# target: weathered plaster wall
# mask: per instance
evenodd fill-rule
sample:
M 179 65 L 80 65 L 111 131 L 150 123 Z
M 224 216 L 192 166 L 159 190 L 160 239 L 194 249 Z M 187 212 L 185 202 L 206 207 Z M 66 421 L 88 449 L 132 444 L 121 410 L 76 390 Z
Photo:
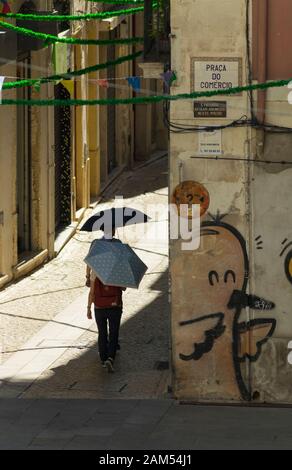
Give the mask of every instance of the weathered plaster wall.
M 117 161 L 120 166 L 126 165 L 130 166 L 132 161 L 132 143 L 131 139 L 133 120 L 133 107 L 128 105 L 121 105 L 116 107 L 116 137 L 117 143 L 116 147 L 117 155 Z M 115 70 L 117 77 L 125 77 L 133 75 L 133 62 L 129 61 L 116 66 Z M 129 17 L 119 25 L 119 37 L 132 37 L 132 32 L 131 17 Z M 122 84 L 122 87 L 116 89 L 116 99 L 132 98 L 133 94 L 131 87 L 123 86 L 123 81 L 116 81 L 117 85 Z M 133 47 L 126 45 L 118 45 L 116 48 L 116 57 L 120 57 L 129 54 L 133 53 Z
M 181 240 L 171 242 L 172 317 L 174 384 L 174 393 L 179 398 L 204 401 L 239 401 L 249 393 L 245 367 L 241 367 L 239 346 L 235 348 L 235 339 L 239 334 L 239 323 L 247 320 L 247 311 L 237 305 L 228 307 L 233 290 L 244 291 L 246 287 L 247 255 L 245 246 L 248 239 L 248 200 L 247 193 L 248 169 L 244 162 L 232 160 L 236 158 L 248 158 L 250 131 L 246 128 L 222 130 L 222 147 L 224 160 L 201 159 L 199 151 L 199 133 L 171 134 L 170 143 L 170 193 L 180 183 L 186 180 L 193 180 L 204 186 L 209 193 L 210 201 L 208 212 L 213 215 L 226 214 L 222 220 L 212 221 L 207 212 L 201 217 L 205 226 L 200 247 L 197 251 L 181 251 Z M 183 1 L 176 0 L 171 3 L 172 24 L 172 68 L 177 71 L 178 79 L 172 89 L 174 93 L 191 92 L 191 57 L 241 58 L 244 65 L 246 60 L 245 19 L 245 2 L 241 0 L 223 0 L 219 2 L 211 0 Z M 171 104 L 170 120 L 180 124 L 203 125 L 227 124 L 231 120 L 238 119 L 248 111 L 247 94 L 227 98 L 227 119 L 193 119 L 193 101 L 178 101 Z M 247 81 L 245 65 L 241 73 L 243 85 Z
M 11 106 L 1 109 L 0 116 L 0 212 L 3 212 L 3 224 L 0 225 L 0 283 L 1 281 L 1 275 L 8 275 L 10 279 L 12 275 L 12 267 L 15 263 L 16 249 L 17 244 L 16 235 L 16 225 L 17 221 L 16 216 L 15 194 L 16 180 L 16 115 L 15 108 Z M 15 66 L 1 66 L 1 75 L 6 75 L 15 76 Z M 5 92 L 5 98 L 15 99 L 15 90 L 10 90 Z
M 292 403 L 292 366 L 288 364 L 288 344 L 292 337 L 291 304 L 292 262 L 291 167 L 291 134 L 251 132 L 247 127 L 222 131 L 222 156 L 217 160 L 194 158 L 199 156 L 199 133 L 171 134 L 170 147 L 170 188 L 172 193 L 177 184 L 186 180 L 195 180 L 207 189 L 210 200 L 207 211 L 202 215 L 201 245 L 196 251 L 181 251 L 181 240 L 173 241 L 171 247 L 172 310 L 174 389 L 176 397 L 202 401 L 232 401 L 253 400 L 272 403 Z M 212 0 L 182 1 L 172 1 L 172 66 L 178 73 L 178 79 L 172 93 L 189 92 L 191 88 L 190 57 L 241 57 L 243 65 L 243 84 L 247 83 L 246 51 L 245 2 L 240 0 L 224 0 L 217 2 Z M 290 106 L 287 101 L 288 91 L 283 88 L 267 91 L 265 119 L 267 123 L 292 127 Z M 171 104 L 171 120 L 181 124 L 206 125 L 224 124 L 224 120 L 194 120 L 193 115 L 193 101 L 179 101 Z M 250 113 L 247 94 L 227 98 L 228 122 Z M 259 163 L 232 160 L 237 158 L 263 160 Z M 218 211 L 225 216 L 212 218 Z M 197 185 L 197 192 L 203 194 L 203 188 Z
M 32 170 L 32 189 L 31 193 L 32 203 L 32 250 L 36 252 L 48 248 L 49 234 L 55 231 L 55 224 L 50 223 L 50 219 L 54 220 L 54 216 L 55 212 L 54 203 L 55 183 L 53 179 L 48 180 L 48 176 L 52 169 L 54 170 L 54 135 L 52 131 L 54 123 L 54 110 L 43 107 L 31 107 L 31 148 Z M 48 74 L 53 73 L 51 66 L 51 50 L 49 48 L 32 53 L 32 78 L 40 76 L 40 70 L 46 70 Z M 33 89 L 32 92 L 32 99 L 54 99 L 54 91 L 52 83 L 41 87 L 39 92 Z M 51 257 L 54 252 L 50 250 Z
M 253 169 L 251 187 L 252 218 L 251 233 L 251 254 L 253 273 L 251 281 L 254 289 L 260 296 L 268 295 L 270 300 L 276 304 L 272 312 L 259 312 L 262 317 L 272 317 L 276 319 L 277 324 L 274 334 L 267 344 L 265 353 L 252 365 L 251 374 L 252 386 L 257 399 L 263 401 L 281 403 L 292 402 L 292 366 L 288 362 L 288 344 L 292 338 L 291 304 L 292 300 L 292 265 L 290 261 L 292 257 L 291 245 L 292 235 L 291 189 L 292 175 L 292 134 L 284 134 L 266 133 L 261 158 L 265 160 L 280 163 L 256 164 Z M 271 91 L 267 94 L 266 121 L 267 122 L 292 128 L 291 107 L 287 99 L 289 90 L 284 88 Z
M 100 171 L 100 124 L 98 106 L 89 106 L 88 113 L 88 122 L 89 130 L 88 135 L 89 147 L 90 169 L 90 195 L 95 198 L 99 195 L 101 178 Z M 88 85 L 89 99 L 99 99 L 99 88 L 94 80 L 97 80 L 98 76 L 98 72 L 93 72 L 89 74 L 89 81 Z M 100 48 L 92 46 L 88 48 L 88 65 L 91 66 L 99 63 L 100 52 Z M 98 24 L 95 20 L 88 23 L 87 29 L 89 38 L 99 38 L 99 31 Z
M 17 271 L 18 258 L 17 243 L 17 209 L 16 205 L 17 189 L 16 173 L 17 151 L 17 126 L 21 124 L 17 122 L 16 106 L 6 106 L 0 109 L 0 212 L 3 211 L 3 223 L 0 227 L 0 287 L 15 275 L 20 275 Z M 50 214 L 53 210 L 50 200 L 54 197 L 53 181 L 51 181 L 51 188 L 48 187 L 48 178 L 50 161 L 48 153 L 53 151 L 52 134 L 48 132 L 49 127 L 49 119 L 53 120 L 53 115 L 45 108 L 32 108 L 32 117 L 31 135 L 32 143 L 32 250 L 38 252 L 48 248 L 50 253 L 54 253 L 49 245 L 49 236 L 54 227 L 49 227 Z M 37 77 L 41 75 L 50 74 L 50 48 L 32 53 L 31 68 L 31 77 Z M 8 77 L 5 81 L 11 81 L 17 75 L 16 66 L 12 64 L 0 66 L 1 74 Z M 42 87 L 40 93 L 32 90 L 32 97 L 46 99 L 49 95 L 53 98 L 50 85 Z M 43 0 L 35 3 L 38 8 L 44 10 L 50 8 L 52 2 Z M 15 90 L 3 91 L 3 97 L 17 99 Z M 17 12 L 22 4 L 17 1 L 9 1 L 12 11 Z

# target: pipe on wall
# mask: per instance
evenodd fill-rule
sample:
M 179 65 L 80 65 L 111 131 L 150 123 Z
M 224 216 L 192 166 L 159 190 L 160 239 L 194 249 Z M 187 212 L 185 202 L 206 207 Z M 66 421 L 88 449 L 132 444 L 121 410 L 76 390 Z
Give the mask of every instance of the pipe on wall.
M 265 82 L 267 78 L 267 53 L 268 31 L 268 14 L 269 0 L 257 0 L 257 16 L 258 20 L 257 41 L 257 66 L 258 76 L 257 78 L 259 83 Z M 260 90 L 258 93 L 257 108 L 258 106 L 257 117 L 258 120 L 262 125 L 265 121 L 266 90 Z

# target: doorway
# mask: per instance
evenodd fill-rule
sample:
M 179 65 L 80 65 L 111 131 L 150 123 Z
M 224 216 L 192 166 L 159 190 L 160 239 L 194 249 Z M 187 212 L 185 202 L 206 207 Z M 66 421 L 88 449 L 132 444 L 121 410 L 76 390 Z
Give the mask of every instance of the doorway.
M 56 106 L 55 109 L 54 130 L 55 134 L 55 227 L 57 231 L 71 223 L 71 111 L 70 106 Z M 59 99 L 63 100 L 70 99 L 70 92 L 60 83 L 55 86 L 55 99 Z
M 31 106 L 18 106 L 17 109 L 17 213 L 18 237 L 17 241 L 18 247 L 18 256 L 22 257 L 25 252 L 30 252 L 32 248 L 31 205 L 32 176 L 31 163 Z M 17 70 L 17 76 L 22 80 L 31 78 L 30 70 L 31 64 L 30 54 L 18 57 Z M 30 100 L 31 96 L 30 87 L 17 88 L 17 99 Z

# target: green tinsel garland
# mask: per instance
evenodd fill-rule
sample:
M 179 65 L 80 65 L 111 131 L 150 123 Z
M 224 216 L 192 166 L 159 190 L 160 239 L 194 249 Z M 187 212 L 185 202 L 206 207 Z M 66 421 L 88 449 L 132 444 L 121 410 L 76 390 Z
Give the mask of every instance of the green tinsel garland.
M 110 61 L 92 66 L 65 74 L 55 75 L 43 78 L 22 80 L 14 82 L 10 82 L 4 83 L 2 89 L 7 89 L 20 88 L 26 86 L 32 86 L 59 80 L 63 80 L 70 79 L 73 77 L 80 76 L 99 70 L 113 66 L 118 65 L 126 61 L 134 60 L 141 55 L 143 51 L 138 52 L 130 55 L 123 56 L 113 61 Z
M 243 91 L 262 90 L 275 87 L 282 87 L 288 85 L 292 80 L 292 78 L 288 80 L 273 81 L 240 87 L 228 88 L 230 89 L 205 92 L 195 92 L 188 94 L 164 95 L 141 97 L 121 99 L 83 100 L 20 100 L 2 99 L 2 105 L 18 105 L 41 106 L 66 106 L 75 105 L 79 106 L 86 105 L 98 105 L 139 104 L 164 101 L 173 101 L 185 99 L 193 99 L 205 97 L 210 97 L 222 95 L 238 94 Z
M 144 10 L 144 6 L 128 9 L 108 11 L 106 12 L 91 13 L 76 15 L 57 15 L 53 14 L 47 15 L 30 14 L 12 13 L 0 13 L 0 17 L 10 18 L 14 18 L 20 20 L 45 21 L 71 21 L 91 19 L 99 19 L 108 18 L 116 16 L 128 15 L 132 14 L 137 13 Z M 153 7 L 157 6 L 157 4 L 153 2 Z
M 86 0 L 88 1 L 97 3 L 114 4 L 118 5 L 121 4 L 144 4 L 144 0 L 105 0 Z
M 34 31 L 29 29 L 16 26 L 10 24 L 2 21 L 0 21 L 0 26 L 7 29 L 14 31 L 17 33 L 33 37 L 37 39 L 44 40 L 46 45 L 52 44 L 57 42 L 62 43 L 74 44 L 93 45 L 99 45 L 122 44 L 126 44 L 143 43 L 143 38 L 141 37 L 120 39 L 104 40 L 85 39 L 60 37 L 48 34 L 40 33 Z
M 88 2 L 103 3 L 110 3 L 116 5 L 124 4 L 129 3 L 133 5 L 135 3 L 144 3 L 144 0 L 105 0 L 87 0 Z

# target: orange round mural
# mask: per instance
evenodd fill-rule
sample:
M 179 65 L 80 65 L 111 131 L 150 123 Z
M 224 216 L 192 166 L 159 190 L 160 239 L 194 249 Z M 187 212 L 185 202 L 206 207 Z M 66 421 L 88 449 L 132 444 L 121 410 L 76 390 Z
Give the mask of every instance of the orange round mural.
M 185 181 L 176 186 L 172 196 L 172 203 L 176 204 L 179 216 L 180 214 L 180 204 L 188 205 L 188 218 L 192 218 L 192 205 L 196 204 L 200 205 L 200 216 L 203 216 L 209 208 L 210 200 L 209 192 L 207 190 L 202 184 L 194 181 Z

